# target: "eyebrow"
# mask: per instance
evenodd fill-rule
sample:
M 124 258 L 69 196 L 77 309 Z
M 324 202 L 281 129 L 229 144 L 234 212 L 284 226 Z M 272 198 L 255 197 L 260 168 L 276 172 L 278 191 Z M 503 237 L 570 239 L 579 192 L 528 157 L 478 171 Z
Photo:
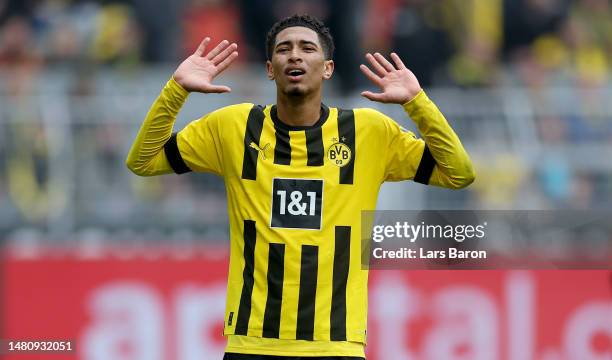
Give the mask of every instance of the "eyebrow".
M 307 40 L 300 40 L 299 43 L 301 45 L 313 45 L 318 48 L 319 47 L 317 43 Z M 276 48 L 282 45 L 290 45 L 291 43 L 290 39 L 285 41 L 283 41 L 277 44 L 276 44 L 275 48 Z

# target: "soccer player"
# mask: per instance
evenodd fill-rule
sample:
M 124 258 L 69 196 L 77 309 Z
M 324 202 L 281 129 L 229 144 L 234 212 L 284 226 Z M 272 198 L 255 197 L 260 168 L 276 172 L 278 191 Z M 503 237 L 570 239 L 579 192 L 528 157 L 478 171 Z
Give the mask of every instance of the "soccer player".
M 361 64 L 361 70 L 382 92 L 363 91 L 362 95 L 370 100 L 401 105 L 416 124 L 424 140 L 403 129 L 393 120 L 373 109 L 339 109 L 321 103 L 323 83 L 332 77 L 334 43 L 327 28 L 314 17 L 297 15 L 281 20 L 273 26 L 267 37 L 267 75 L 277 86 L 276 104 L 264 106 L 244 103 L 221 108 L 192 122 L 178 133 L 171 132 L 176 116 L 190 92 L 215 93 L 230 92 L 228 87 L 213 84 L 213 80 L 237 58 L 237 45 L 223 41 L 209 51 L 210 38 L 205 38 L 194 54 L 181 63 L 149 111 L 127 158 L 127 166 L 136 174 L 144 176 L 195 171 L 213 173 L 223 177 L 227 188 L 230 234 L 230 261 L 224 328 L 228 341 L 224 359 L 268 359 L 280 357 L 331 359 L 363 359 L 366 336 L 368 271 L 361 269 L 360 223 L 361 211 L 374 209 L 381 183 L 385 181 L 413 180 L 420 183 L 461 189 L 473 181 L 474 175 L 469 157 L 444 117 L 421 88 L 414 75 L 393 52 L 390 61 L 378 53 L 365 55 L 370 67 Z

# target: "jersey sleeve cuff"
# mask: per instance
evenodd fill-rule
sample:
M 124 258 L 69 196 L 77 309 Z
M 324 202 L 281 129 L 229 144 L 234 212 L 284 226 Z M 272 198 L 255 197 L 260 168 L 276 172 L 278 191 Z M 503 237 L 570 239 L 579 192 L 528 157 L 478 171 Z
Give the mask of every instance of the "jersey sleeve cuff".
M 189 94 L 189 92 L 179 85 L 172 77 L 166 84 L 161 93 L 160 98 L 157 99 L 162 101 L 162 103 L 171 116 L 176 116 L 181 108 L 184 104 Z
M 446 121 L 444 117 L 437 107 L 429 98 L 425 92 L 422 89 L 413 99 L 402 105 L 405 111 L 414 122 L 422 135 L 426 134 L 433 128 L 438 128 L 443 125 Z
M 402 106 L 406 112 L 410 115 L 412 115 L 416 112 L 418 108 L 424 105 L 430 100 L 423 89 L 421 89 L 412 99 L 402 105 Z
M 180 85 L 174 78 L 175 77 L 171 77 L 167 83 L 166 85 L 166 89 L 170 90 L 175 96 L 184 98 L 185 99 L 189 96 L 189 92 Z

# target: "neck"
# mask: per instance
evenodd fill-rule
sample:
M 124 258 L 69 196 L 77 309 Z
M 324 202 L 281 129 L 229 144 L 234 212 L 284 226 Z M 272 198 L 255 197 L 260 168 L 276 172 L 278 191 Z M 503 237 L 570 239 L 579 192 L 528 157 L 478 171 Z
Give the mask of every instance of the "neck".
M 321 93 L 317 91 L 317 93 L 310 95 L 296 97 L 288 96 L 284 94 L 277 94 L 277 117 L 284 123 L 291 126 L 312 126 L 319 120 L 321 108 Z

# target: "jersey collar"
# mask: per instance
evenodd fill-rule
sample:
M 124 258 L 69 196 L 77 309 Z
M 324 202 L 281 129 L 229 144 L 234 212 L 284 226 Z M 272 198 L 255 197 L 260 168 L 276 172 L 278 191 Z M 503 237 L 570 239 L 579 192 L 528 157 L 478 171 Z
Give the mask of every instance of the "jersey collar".
M 278 118 L 276 104 L 271 107 L 270 115 L 276 127 L 284 129 L 288 131 L 296 131 L 313 129 L 321 127 L 327 119 L 329 114 L 329 108 L 325 104 L 321 103 L 321 108 L 320 117 L 318 121 L 314 124 L 310 126 L 299 126 L 289 125 L 283 122 Z

